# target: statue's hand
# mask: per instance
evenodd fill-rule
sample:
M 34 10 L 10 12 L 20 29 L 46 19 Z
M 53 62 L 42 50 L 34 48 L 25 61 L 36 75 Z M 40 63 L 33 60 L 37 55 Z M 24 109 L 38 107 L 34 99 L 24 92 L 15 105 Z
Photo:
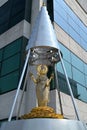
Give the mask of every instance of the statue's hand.
M 34 75 L 30 72 L 29 71 L 29 76 L 32 77 Z
M 52 80 L 54 78 L 54 74 L 52 72 L 51 77 Z
M 35 79 L 34 75 L 30 72 L 29 71 L 29 75 L 31 79 L 32 79 L 35 84 L 37 83 L 37 79 Z

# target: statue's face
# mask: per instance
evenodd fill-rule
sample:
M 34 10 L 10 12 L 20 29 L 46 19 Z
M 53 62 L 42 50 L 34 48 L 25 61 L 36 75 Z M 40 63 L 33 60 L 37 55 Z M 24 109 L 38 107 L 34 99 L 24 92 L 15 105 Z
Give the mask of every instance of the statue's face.
M 38 65 L 37 70 L 40 75 L 46 75 L 48 71 L 48 67 L 45 65 Z

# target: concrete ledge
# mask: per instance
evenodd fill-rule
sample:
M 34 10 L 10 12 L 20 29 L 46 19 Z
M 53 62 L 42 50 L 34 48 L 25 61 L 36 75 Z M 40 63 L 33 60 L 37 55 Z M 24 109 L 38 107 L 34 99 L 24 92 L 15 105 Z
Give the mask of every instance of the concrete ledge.
M 0 48 L 1 48 L 7 45 L 17 39 L 23 36 L 26 36 L 24 37 L 29 38 L 30 28 L 30 24 L 25 20 L 22 21 L 11 28 L 4 33 L 0 35 Z

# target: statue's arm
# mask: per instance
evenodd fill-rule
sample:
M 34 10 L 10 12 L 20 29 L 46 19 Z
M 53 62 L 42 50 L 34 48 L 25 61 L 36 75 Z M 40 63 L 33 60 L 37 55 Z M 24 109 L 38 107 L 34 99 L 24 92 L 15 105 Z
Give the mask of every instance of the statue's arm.
M 52 73 L 50 79 L 47 80 L 46 86 L 49 86 L 51 81 L 54 77 L 54 73 L 53 75 Z
M 37 81 L 32 73 L 30 71 L 30 76 L 34 83 L 37 83 Z

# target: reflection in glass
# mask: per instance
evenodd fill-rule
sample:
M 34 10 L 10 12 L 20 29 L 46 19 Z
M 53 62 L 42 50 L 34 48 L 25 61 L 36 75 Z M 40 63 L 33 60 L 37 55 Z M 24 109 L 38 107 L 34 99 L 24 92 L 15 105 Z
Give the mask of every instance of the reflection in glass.
M 72 78 L 72 75 L 71 64 L 67 62 L 64 60 L 64 63 L 68 77 L 71 78 Z
M 74 80 L 85 86 L 85 75 L 76 69 L 77 68 L 72 67 L 73 77 Z
M 79 95 L 78 99 L 82 100 L 83 101 L 87 102 L 87 88 L 85 88 L 79 84 L 77 84 L 78 93 Z
M 61 51 L 63 55 L 63 59 L 64 59 L 69 62 L 71 63 L 71 54 L 69 50 L 61 44 L 59 44 L 60 48 Z
M 85 75 L 85 77 L 86 87 L 87 89 L 87 75 Z
M 87 74 L 87 64 L 84 63 L 84 69 L 86 76 Z
M 84 64 L 82 60 L 81 60 L 76 56 L 72 53 L 71 54 L 71 61 L 72 65 L 82 72 L 84 73 Z

